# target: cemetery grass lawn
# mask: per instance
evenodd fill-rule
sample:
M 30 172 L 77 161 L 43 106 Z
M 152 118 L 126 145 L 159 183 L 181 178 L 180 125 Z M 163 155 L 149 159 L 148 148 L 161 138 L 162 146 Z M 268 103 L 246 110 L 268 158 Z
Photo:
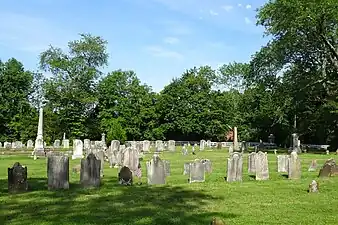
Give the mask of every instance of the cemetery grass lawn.
M 304 154 L 300 155 L 302 162 L 302 179 L 298 181 L 292 181 L 276 172 L 276 158 L 274 154 L 269 154 L 270 181 L 256 181 L 247 172 L 247 153 L 244 158 L 243 177 L 244 181 L 240 183 L 228 183 L 224 181 L 227 155 L 226 150 L 211 151 L 197 152 L 197 155 L 182 156 L 179 152 L 162 154 L 161 158 L 169 160 L 171 164 L 171 176 L 167 178 L 167 185 L 150 187 L 146 185 L 146 178 L 145 161 L 142 161 L 143 177 L 143 184 L 130 187 L 122 187 L 117 184 L 117 169 L 110 169 L 107 162 L 105 166 L 103 183 L 100 189 L 82 189 L 79 185 L 79 174 L 72 173 L 72 167 L 79 164 L 79 160 L 70 160 L 70 190 L 62 191 L 48 191 L 46 181 L 46 160 L 42 158 L 35 161 L 25 155 L 15 156 L 0 155 L 0 224 L 9 225 L 35 224 L 40 225 L 102 224 L 107 225 L 111 224 L 158 225 L 173 224 L 190 225 L 208 225 L 214 216 L 221 218 L 228 224 L 256 225 L 261 224 L 317 224 L 337 224 L 338 218 L 338 177 L 332 177 L 328 179 L 317 179 L 318 172 L 306 172 L 312 159 L 317 159 L 320 167 L 330 156 L 338 160 L 337 155 Z M 12 195 L 7 194 L 7 168 L 12 166 L 17 161 L 28 167 L 28 175 L 30 192 Z M 206 183 L 187 184 L 188 177 L 183 175 L 183 163 L 198 157 L 211 159 L 213 166 L 213 173 L 206 175 Z M 320 194 L 307 194 L 307 188 L 313 178 L 319 181 Z M 149 159 L 152 155 L 146 155 L 145 160 Z

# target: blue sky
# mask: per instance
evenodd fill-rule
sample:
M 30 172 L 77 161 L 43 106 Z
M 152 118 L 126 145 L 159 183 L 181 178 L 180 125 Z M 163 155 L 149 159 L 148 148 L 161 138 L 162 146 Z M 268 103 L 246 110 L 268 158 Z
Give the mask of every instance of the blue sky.
M 209 65 L 216 68 L 220 65 L 234 61 L 245 62 L 249 60 L 252 54 L 259 50 L 267 41 L 263 36 L 263 28 L 255 26 L 255 10 L 264 4 L 265 0 L 250 1 L 246 0 L 166 0 L 101 0 L 97 1 L 85 0 L 10 0 L 0 0 L 0 57 L 3 61 L 13 56 L 21 61 L 27 69 L 38 70 L 38 55 L 50 45 L 66 48 L 68 41 L 77 39 L 79 33 L 88 33 L 101 36 L 108 41 L 109 65 L 104 71 L 110 71 L 118 69 L 130 69 L 135 71 L 142 82 L 152 86 L 155 91 L 159 91 L 175 77 L 179 77 L 185 70 L 194 66 Z

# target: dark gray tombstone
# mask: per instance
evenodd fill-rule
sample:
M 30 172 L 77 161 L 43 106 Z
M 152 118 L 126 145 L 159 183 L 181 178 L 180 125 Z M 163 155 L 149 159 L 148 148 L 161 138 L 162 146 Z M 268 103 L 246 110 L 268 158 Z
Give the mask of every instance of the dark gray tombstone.
M 165 172 L 166 176 L 170 176 L 170 162 L 167 160 L 163 160 Z
M 192 163 L 190 163 L 190 166 L 189 183 L 198 182 L 204 182 L 205 180 L 205 166 L 202 162 L 196 161 Z
M 326 161 L 322 168 L 321 168 L 318 176 L 322 178 L 323 177 L 330 177 L 333 173 L 334 169 L 335 171 L 336 163 L 334 159 L 330 159 Z
M 27 173 L 27 167 L 23 166 L 18 162 L 16 162 L 13 166 L 12 168 L 8 168 L 8 192 L 11 193 L 24 192 L 28 190 Z
M 81 167 L 80 178 L 80 182 L 83 187 L 99 187 L 101 182 L 100 174 L 101 168 L 101 160 L 98 160 L 93 153 L 90 153 L 87 157 L 86 159 L 81 159 Z
M 66 156 L 49 156 L 47 162 L 47 166 L 48 186 L 48 190 L 59 189 L 69 189 L 69 158 Z
M 124 166 L 125 167 L 122 167 L 118 175 L 119 184 L 124 185 L 132 185 L 133 183 L 133 176 L 131 171 L 128 167 Z

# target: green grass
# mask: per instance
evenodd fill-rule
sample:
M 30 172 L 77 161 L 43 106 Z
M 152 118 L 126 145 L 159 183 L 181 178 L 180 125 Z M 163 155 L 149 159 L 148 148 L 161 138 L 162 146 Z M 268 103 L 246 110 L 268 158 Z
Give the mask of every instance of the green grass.
M 276 156 L 269 153 L 269 159 L 270 181 L 255 181 L 253 177 L 247 174 L 247 153 L 244 158 L 243 182 L 237 183 L 225 183 L 227 155 L 226 151 L 212 151 L 199 152 L 195 155 L 183 156 L 179 153 L 163 153 L 161 158 L 171 161 L 171 176 L 167 178 L 167 185 L 153 186 L 146 185 L 146 178 L 145 161 L 142 162 L 143 176 L 143 184 L 130 187 L 118 186 L 117 181 L 117 169 L 110 169 L 107 162 L 104 169 L 105 176 L 99 189 L 82 189 L 79 185 L 79 174 L 73 174 L 71 168 L 79 163 L 79 160 L 70 160 L 70 190 L 61 191 L 48 191 L 46 181 L 46 160 L 42 158 L 35 161 L 26 155 L 16 156 L 0 155 L 0 224 L 9 225 L 35 224 L 46 225 L 79 224 L 83 225 L 96 224 L 135 224 L 144 225 L 152 224 L 163 225 L 167 224 L 198 225 L 208 225 L 214 216 L 221 218 L 228 224 L 251 224 L 255 225 L 262 224 L 337 224 L 338 218 L 337 210 L 338 206 L 338 176 L 327 179 L 318 180 L 317 176 L 318 172 L 306 172 L 312 159 L 317 159 L 320 166 L 330 157 L 338 159 L 337 155 L 302 154 L 302 180 L 292 181 L 276 172 Z M 28 176 L 30 187 L 30 192 L 12 195 L 7 194 L 7 168 L 11 166 L 17 161 L 28 167 Z M 196 158 L 209 158 L 213 164 L 213 173 L 206 176 L 206 183 L 187 183 L 188 176 L 183 175 L 183 163 Z M 315 178 L 320 183 L 320 194 L 307 194 L 308 184 Z M 146 155 L 147 161 L 152 155 Z

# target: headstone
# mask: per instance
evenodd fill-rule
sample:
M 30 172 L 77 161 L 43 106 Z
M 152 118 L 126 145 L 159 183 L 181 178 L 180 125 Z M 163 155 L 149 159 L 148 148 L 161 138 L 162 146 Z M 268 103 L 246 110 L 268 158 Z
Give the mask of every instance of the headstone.
M 211 148 L 211 140 L 207 140 L 206 144 L 207 148 Z
M 229 154 L 233 153 L 234 152 L 234 148 L 233 145 L 234 144 L 230 145 L 228 150 Z
M 97 159 L 100 160 L 100 176 L 103 177 L 104 175 L 104 151 L 98 151 L 96 154 Z
M 328 149 L 327 151 L 326 149 L 326 155 L 329 155 L 330 154 Z
M 256 165 L 256 180 L 268 180 L 269 178 L 268 160 L 267 153 L 264 153 L 260 151 L 256 154 L 255 167 Z
M 160 159 L 158 155 L 154 155 L 152 159 L 148 162 L 146 163 L 147 167 L 147 172 L 148 184 L 151 185 L 161 184 L 165 184 L 165 170 L 163 161 Z
M 104 151 L 105 149 L 106 151 L 107 147 L 105 139 L 105 135 L 103 132 L 101 138 L 101 143 Z
M 336 164 L 335 160 L 331 158 L 332 159 L 328 159 L 324 164 L 322 168 L 321 168 L 318 176 L 321 178 L 325 177 L 329 177 L 333 175 L 336 165 Z
M 201 140 L 200 143 L 200 151 L 203 151 L 205 149 L 206 141 L 205 140 Z
M 73 142 L 73 152 L 72 159 L 82 159 L 83 157 L 83 142 L 81 140 L 77 139 L 76 138 Z
M 301 153 L 301 151 L 298 138 L 299 138 L 297 133 L 293 133 L 291 136 L 291 151 L 294 151 L 298 153 Z
M 120 146 L 120 141 L 116 140 L 112 140 L 111 143 L 111 149 L 112 151 L 117 150 L 119 150 Z
M 53 147 L 57 149 L 60 148 L 61 141 L 57 139 L 57 140 L 54 141 Z
M 48 190 L 57 189 L 69 189 L 69 158 L 65 156 L 49 156 L 47 162 L 47 166 L 48 186 Z
M 80 182 L 83 187 L 99 187 L 101 182 L 100 178 L 101 170 L 101 160 L 97 159 L 93 153 L 90 153 L 87 157 L 86 159 L 81 159 L 81 165 Z
M 314 180 L 311 180 L 313 181 L 309 184 L 309 188 L 308 192 L 311 193 L 318 193 L 319 191 L 319 187 L 318 183 Z
M 8 191 L 9 193 L 24 192 L 28 190 L 27 173 L 27 167 L 23 166 L 18 162 L 14 163 L 14 164 L 12 168 L 8 168 Z
M 161 140 L 157 140 L 155 144 L 155 149 L 158 151 L 163 151 L 163 141 Z
M 32 140 L 28 140 L 27 143 L 27 149 L 33 149 L 34 147 L 34 142 Z
M 248 154 L 248 173 L 256 173 L 256 154 L 258 153 L 252 152 Z
M 205 166 L 202 162 L 196 161 L 192 163 L 190 163 L 189 183 L 198 182 L 204 182 L 205 180 Z
M 182 155 L 187 155 L 188 153 L 188 151 L 186 145 L 184 145 L 182 149 Z
M 165 171 L 166 176 L 170 176 L 170 162 L 167 160 L 163 160 Z
M 139 158 L 139 154 L 137 150 L 131 147 L 127 147 L 122 153 L 122 166 L 127 166 L 132 172 L 136 172 L 138 170 Z
M 145 152 L 149 152 L 150 150 L 150 141 L 146 140 L 144 140 L 143 143 L 143 151 Z
M 300 179 L 301 177 L 301 164 L 300 160 L 296 151 L 292 152 L 291 152 L 289 160 L 288 178 L 291 179 Z
M 184 163 L 184 168 L 183 175 L 188 175 L 190 172 L 190 163 Z
M 277 155 L 277 149 L 274 149 L 274 154 Z
M 0 141 L 0 148 L 2 148 L 2 143 Z
M 235 152 L 229 155 L 231 156 L 228 158 L 227 171 L 227 182 L 242 181 L 242 171 L 243 163 L 242 154 L 238 152 Z
M 289 164 L 289 156 L 287 155 L 277 155 L 277 172 L 282 173 L 286 173 L 288 172 Z
M 132 185 L 133 183 L 133 176 L 131 171 L 128 167 L 124 166 L 123 166 L 119 172 L 118 176 L 119 184 L 124 185 Z
M 64 139 L 63 138 L 62 143 L 63 148 L 68 149 L 70 148 L 69 140 L 68 139 Z
M 168 150 L 174 152 L 176 149 L 175 145 L 175 141 L 173 140 L 169 140 L 168 143 Z
M 205 172 L 208 173 L 212 173 L 212 164 L 210 160 L 208 159 L 203 159 L 200 161 L 204 164 L 205 168 Z
M 244 141 L 241 142 L 241 146 L 240 151 L 243 152 L 241 153 L 248 152 L 248 143 Z
M 316 170 L 318 166 L 317 161 L 316 160 L 312 160 L 312 161 L 308 169 L 308 172 L 311 172 L 316 171 Z
M 91 151 L 90 139 L 84 139 L 83 143 L 84 149 L 87 155 L 89 155 L 91 153 L 90 149 Z
M 44 152 L 44 148 L 43 133 L 43 110 L 41 107 L 39 110 L 39 117 L 38 126 L 37 137 L 35 143 L 34 152 Z

